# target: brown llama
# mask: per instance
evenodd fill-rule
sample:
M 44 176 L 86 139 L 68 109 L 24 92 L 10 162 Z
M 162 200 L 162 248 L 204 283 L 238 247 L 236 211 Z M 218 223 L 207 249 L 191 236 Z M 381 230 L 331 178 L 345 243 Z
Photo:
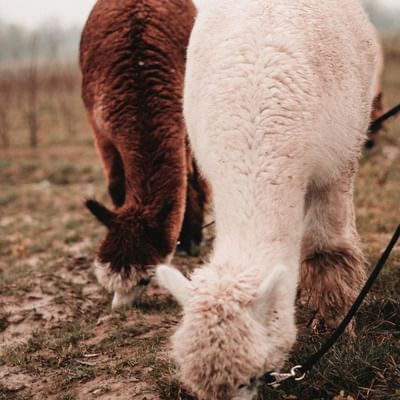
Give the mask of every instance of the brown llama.
M 95 200 L 87 200 L 86 205 L 96 218 L 108 228 L 107 234 L 98 251 L 96 262 L 96 275 L 100 283 L 108 290 L 114 293 L 113 307 L 128 305 L 143 291 L 151 276 L 154 266 L 164 261 L 173 254 L 179 241 L 185 250 L 190 250 L 192 243 L 199 244 L 202 239 L 203 214 L 208 195 L 207 185 L 200 175 L 192 157 L 183 120 L 182 99 L 186 50 L 195 15 L 195 10 L 190 0 L 98 0 L 89 17 L 81 37 L 80 60 L 82 75 L 82 96 L 94 134 L 97 148 L 103 163 L 108 182 L 108 189 L 115 208 L 113 212 Z

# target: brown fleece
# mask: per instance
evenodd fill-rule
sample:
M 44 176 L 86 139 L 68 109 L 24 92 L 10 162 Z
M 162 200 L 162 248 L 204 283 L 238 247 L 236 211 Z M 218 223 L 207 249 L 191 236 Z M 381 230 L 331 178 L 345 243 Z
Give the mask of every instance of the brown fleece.
M 175 250 L 183 222 L 185 205 L 188 211 L 185 221 L 192 221 L 190 230 L 185 231 L 184 242 L 200 241 L 203 213 L 208 192 L 204 180 L 199 177 L 188 147 L 182 111 L 182 97 L 186 48 L 196 12 L 191 2 L 185 0 L 98 0 L 91 13 L 82 34 L 80 60 L 82 75 L 82 95 L 107 177 L 109 193 L 115 206 L 115 211 L 109 211 L 96 201 L 89 201 L 87 205 L 91 212 L 108 227 L 108 232 L 98 252 L 99 261 L 110 264 L 111 271 L 124 277 L 130 275 L 132 268 L 143 270 L 162 261 Z
M 302 301 L 309 304 L 317 311 L 316 318 L 320 318 L 325 322 L 328 327 L 336 328 L 350 308 L 353 302 L 358 294 L 364 278 L 363 270 L 358 266 L 363 265 L 364 259 L 361 252 L 354 247 L 343 244 L 343 246 L 335 248 L 317 249 L 309 250 L 309 254 L 303 259 L 301 267 L 301 293 Z

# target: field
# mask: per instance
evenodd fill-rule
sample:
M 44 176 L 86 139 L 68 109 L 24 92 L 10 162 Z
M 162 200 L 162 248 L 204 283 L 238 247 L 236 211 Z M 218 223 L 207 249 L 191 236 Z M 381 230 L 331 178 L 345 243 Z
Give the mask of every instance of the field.
M 180 318 L 180 310 L 173 300 L 154 285 L 141 303 L 128 310 L 113 313 L 110 308 L 110 296 L 97 285 L 91 267 L 97 245 L 105 232 L 83 206 L 84 199 L 94 196 L 109 203 L 100 163 L 97 157 L 79 98 L 79 84 L 75 80 L 63 101 L 59 100 L 59 93 L 66 93 L 50 85 L 44 94 L 38 94 L 37 111 L 40 118 L 37 148 L 29 148 L 29 130 L 24 123 L 27 114 L 17 100 L 10 103 L 9 123 L 11 130 L 9 147 L 0 151 L 0 400 L 45 399 L 70 400 L 108 399 L 125 400 L 189 399 L 179 384 L 174 365 L 168 358 L 169 338 Z M 277 391 L 264 391 L 262 400 L 282 399 L 291 400 L 351 399 L 394 400 L 400 398 L 400 253 L 397 249 L 357 317 L 356 337 L 345 336 L 307 378 L 298 385 L 290 384 Z M 382 135 L 378 146 L 363 156 L 356 186 L 357 223 L 370 268 L 379 256 L 399 221 L 400 187 L 400 123 L 392 122 Z M 325 336 L 307 331 L 304 326 L 309 316 L 309 310 L 298 308 L 298 321 L 300 328 L 298 343 L 291 355 L 289 365 L 300 362 L 319 347 Z M 384 78 L 385 103 L 392 106 L 400 101 L 400 63 L 388 62 Z M 206 259 L 211 247 L 210 240 L 198 258 L 178 257 L 173 262 L 186 270 L 193 269 Z

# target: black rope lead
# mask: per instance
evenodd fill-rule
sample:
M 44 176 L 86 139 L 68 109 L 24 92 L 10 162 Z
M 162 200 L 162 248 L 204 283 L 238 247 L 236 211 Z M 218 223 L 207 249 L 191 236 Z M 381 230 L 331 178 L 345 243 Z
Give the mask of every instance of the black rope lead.
M 354 303 L 341 323 L 331 336 L 329 337 L 319 351 L 308 358 L 303 364 L 293 367 L 289 373 L 268 372 L 260 378 L 258 379 L 259 383 L 274 387 L 279 387 L 281 383 L 290 380 L 302 380 L 305 376 L 315 365 L 331 348 L 342 334 L 358 310 L 386 263 L 400 236 L 400 226 L 399 224 L 392 238 L 375 267 Z
M 318 352 L 313 355 L 302 365 L 301 372 L 305 373 L 309 372 L 312 368 L 329 350 L 342 334 L 358 310 L 386 263 L 398 240 L 400 235 L 400 224 L 396 230 L 392 238 L 372 272 L 370 276 L 361 291 L 348 313 L 339 326 Z
M 400 104 L 397 105 L 390 110 L 372 122 L 369 127 L 368 132 L 369 133 L 374 133 L 380 130 L 382 126 L 383 123 L 388 119 L 395 116 L 400 113 Z

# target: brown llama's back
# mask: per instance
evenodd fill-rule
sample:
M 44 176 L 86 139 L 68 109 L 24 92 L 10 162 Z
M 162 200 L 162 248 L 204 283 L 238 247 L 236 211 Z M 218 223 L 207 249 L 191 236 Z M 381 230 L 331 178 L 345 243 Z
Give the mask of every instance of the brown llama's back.
M 110 211 L 98 202 L 91 200 L 87 202 L 88 208 L 109 230 L 98 252 L 97 273 L 100 283 L 121 297 L 129 298 L 139 283 L 148 281 L 149 267 L 164 261 L 174 251 L 183 225 L 181 240 L 188 247 L 192 241 L 201 242 L 201 228 L 207 193 L 206 185 L 193 162 L 187 140 L 182 111 L 182 98 L 186 49 L 194 20 L 195 12 L 192 2 L 185 0 L 98 0 L 89 18 L 82 34 L 80 59 L 82 74 L 82 95 L 95 136 L 96 144 L 103 162 L 108 181 L 109 192 L 115 207 L 115 211 Z M 115 298 L 114 306 L 122 303 Z M 185 208 L 190 211 L 186 213 L 183 224 Z

